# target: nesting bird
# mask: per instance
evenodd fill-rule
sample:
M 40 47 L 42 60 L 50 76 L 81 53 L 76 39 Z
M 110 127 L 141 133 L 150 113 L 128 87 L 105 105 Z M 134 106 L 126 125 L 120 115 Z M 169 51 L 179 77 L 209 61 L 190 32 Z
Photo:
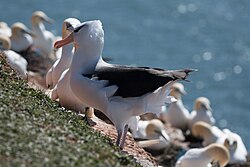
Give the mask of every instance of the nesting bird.
M 229 164 L 243 163 L 247 162 L 247 157 L 246 159 L 247 154 L 247 150 L 241 138 L 238 134 L 234 133 L 227 129 L 224 129 L 223 132 L 227 134 L 227 136 L 224 142 L 225 147 L 228 148 L 230 155 L 231 158 L 230 159 Z
M 194 136 L 198 136 L 202 138 L 203 140 L 203 146 L 206 146 L 213 143 L 216 143 L 224 145 L 229 151 L 230 155 L 230 159 L 229 164 L 238 163 L 242 163 L 246 162 L 247 151 L 245 146 L 241 138 L 238 134 L 234 133 L 227 129 L 220 130 L 220 129 L 215 126 L 211 126 L 211 125 L 205 122 L 199 122 L 195 123 L 192 129 L 192 132 Z
M 181 157 L 177 160 L 175 167 L 212 167 L 212 164 L 215 163 L 219 163 L 220 167 L 222 167 L 226 166 L 229 161 L 230 157 L 228 150 L 223 145 L 217 144 L 212 144 L 208 146 L 203 148 L 194 148 L 189 150 Z
M 29 29 L 22 23 L 18 22 L 15 22 L 11 27 L 12 34 L 10 38 L 11 40 L 11 49 L 21 54 L 31 48 L 33 44 L 33 39 L 31 38 L 35 36 L 33 32 Z
M 0 35 L 0 50 L 2 50 L 5 55 L 7 59 L 8 64 L 22 77 L 26 77 L 27 73 L 27 62 L 22 56 L 15 52 L 11 50 L 10 51 L 11 46 L 11 42 L 8 36 L 2 35 Z
M 215 126 L 213 126 L 207 123 L 202 121 L 199 121 L 195 123 L 192 128 L 192 134 L 197 137 L 199 137 L 203 139 L 203 141 L 202 145 L 205 146 L 206 146 L 213 143 L 218 143 L 223 144 L 224 141 L 226 137 L 222 130 Z
M 165 121 L 163 122 L 169 123 L 174 127 L 182 130 L 185 131 L 188 129 L 188 125 L 190 117 L 190 113 L 189 112 L 183 104 L 182 100 L 182 96 L 186 94 L 183 84 L 179 83 L 174 83 L 171 88 L 170 95 L 171 96 L 175 97 L 177 100 L 177 101 L 170 104 L 169 104 L 166 112 L 162 112 L 160 116 L 161 119 Z
M 209 123 L 207 124 L 213 125 L 215 124 L 215 120 L 212 113 L 212 109 L 211 108 L 209 99 L 205 97 L 200 97 L 195 100 L 194 109 L 191 113 L 190 115 L 189 128 L 191 130 L 193 125 L 197 122 L 199 121 L 203 121 Z
M 132 136 L 136 139 L 150 140 L 155 142 L 157 139 L 158 141 L 157 143 L 153 143 L 150 145 L 149 145 L 145 147 L 154 150 L 160 150 L 165 148 L 169 146 L 170 142 L 170 138 L 166 131 L 164 127 L 164 124 L 158 119 L 154 119 L 150 120 L 145 120 L 147 121 L 140 120 L 138 123 L 138 130 L 132 129 Z M 138 142 L 140 146 L 140 141 L 138 141 Z
M 133 67 L 121 65 L 117 65 L 106 63 L 102 58 L 102 54 L 104 43 L 104 33 L 101 22 L 97 20 L 94 21 L 88 21 L 81 24 L 74 29 L 74 32 L 64 39 L 55 43 L 55 48 L 59 48 L 69 43 L 74 42 L 77 46 L 69 71 L 70 75 L 70 86 L 74 94 L 83 104 L 101 111 L 113 122 L 117 130 L 118 135 L 116 143 L 120 148 L 124 147 L 127 131 L 128 129 L 127 122 L 132 116 L 136 116 L 150 112 L 158 114 L 165 102 L 172 102 L 174 98 L 167 97 L 166 94 L 174 80 L 185 80 L 190 72 L 195 71 L 191 69 L 179 70 L 174 71 L 174 70 L 169 71 L 153 68 Z
M 37 11 L 33 13 L 31 19 L 32 26 L 32 30 L 35 34 L 37 36 L 33 38 L 34 44 L 35 47 L 41 50 L 42 54 L 44 54 L 48 56 L 53 53 L 53 47 L 55 36 L 50 31 L 46 30 L 44 23 L 46 22 L 51 24 L 54 21 L 43 12 L 41 11 Z
M 1 20 L 0 25 L 0 35 L 7 35 L 5 36 L 10 37 L 11 35 L 11 29 L 6 22 L 2 22 Z

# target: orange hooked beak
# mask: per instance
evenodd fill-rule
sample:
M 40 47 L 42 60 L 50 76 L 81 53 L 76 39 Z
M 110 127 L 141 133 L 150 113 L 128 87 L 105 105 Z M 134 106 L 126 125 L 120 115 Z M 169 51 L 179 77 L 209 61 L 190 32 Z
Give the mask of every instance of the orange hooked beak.
M 70 34 L 65 38 L 61 40 L 56 41 L 54 45 L 54 48 L 58 49 L 59 48 L 63 46 L 73 42 L 74 40 L 73 32 Z

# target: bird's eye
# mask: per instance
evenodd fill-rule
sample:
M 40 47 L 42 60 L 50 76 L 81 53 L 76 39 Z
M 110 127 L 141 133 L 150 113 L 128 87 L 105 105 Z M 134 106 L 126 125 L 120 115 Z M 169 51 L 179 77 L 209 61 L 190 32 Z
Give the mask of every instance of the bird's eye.
M 72 25 L 68 23 L 66 23 L 66 28 L 68 29 L 72 27 Z

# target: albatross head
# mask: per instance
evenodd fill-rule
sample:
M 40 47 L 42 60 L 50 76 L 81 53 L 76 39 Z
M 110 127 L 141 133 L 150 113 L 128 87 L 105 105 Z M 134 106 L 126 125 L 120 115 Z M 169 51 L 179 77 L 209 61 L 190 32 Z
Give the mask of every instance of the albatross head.
M 65 38 L 56 42 L 54 45 L 55 48 L 59 48 L 63 46 L 72 42 L 74 42 L 77 47 L 78 45 L 77 49 L 84 51 L 85 53 L 96 54 L 101 54 L 103 49 L 104 43 L 104 32 L 103 30 L 101 21 L 97 20 L 93 20 L 95 21 L 88 21 L 81 24 L 74 28 L 74 31 Z

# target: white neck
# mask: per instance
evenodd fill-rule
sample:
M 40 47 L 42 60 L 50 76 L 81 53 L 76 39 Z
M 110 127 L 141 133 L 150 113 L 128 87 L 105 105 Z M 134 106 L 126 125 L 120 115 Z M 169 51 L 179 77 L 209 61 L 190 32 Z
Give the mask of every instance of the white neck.
M 34 23 L 32 24 L 33 30 L 34 32 L 39 33 L 37 32 L 42 33 L 44 30 L 45 32 L 45 27 L 43 23 L 41 22 L 39 23 Z
M 71 65 L 73 57 L 74 51 L 74 47 L 72 43 L 70 44 L 64 45 L 62 48 L 62 53 L 60 59 L 60 61 L 63 63 L 67 63 L 65 64 Z
M 101 57 L 101 51 L 97 51 L 93 52 L 92 50 L 91 54 L 88 50 L 81 49 L 79 46 L 78 50 L 77 48 L 73 57 L 71 68 L 72 69 L 71 72 L 74 73 L 89 74 L 93 73 L 98 62 Z

